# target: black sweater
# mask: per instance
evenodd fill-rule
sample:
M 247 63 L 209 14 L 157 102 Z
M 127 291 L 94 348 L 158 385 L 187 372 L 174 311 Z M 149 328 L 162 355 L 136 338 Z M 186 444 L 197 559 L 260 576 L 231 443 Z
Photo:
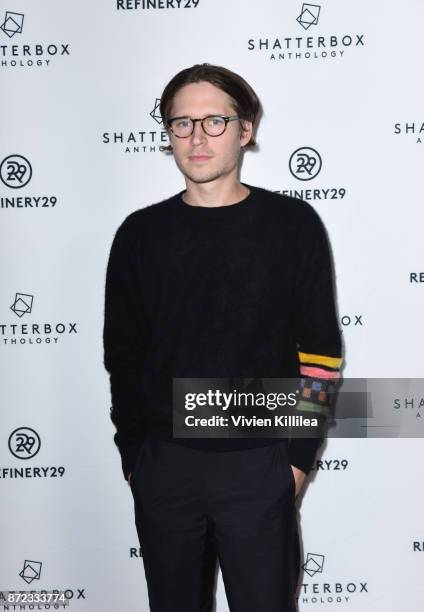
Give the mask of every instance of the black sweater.
M 106 275 L 104 331 L 104 364 L 110 375 L 112 407 L 110 416 L 116 428 L 114 439 L 120 451 L 124 476 L 131 472 L 142 440 L 146 432 L 179 444 L 211 451 L 224 451 L 277 443 L 279 439 L 180 439 L 172 437 L 172 378 L 279 377 L 313 377 L 325 379 L 338 376 L 341 362 L 341 337 L 336 314 L 329 247 L 323 223 L 314 208 L 306 202 L 248 185 L 250 193 L 242 202 L 218 207 L 192 206 L 183 201 L 181 192 L 168 199 L 133 212 L 122 223 L 116 232 L 111 248 Z M 293 438 L 289 443 L 289 461 L 307 474 L 310 470 L 321 439 Z

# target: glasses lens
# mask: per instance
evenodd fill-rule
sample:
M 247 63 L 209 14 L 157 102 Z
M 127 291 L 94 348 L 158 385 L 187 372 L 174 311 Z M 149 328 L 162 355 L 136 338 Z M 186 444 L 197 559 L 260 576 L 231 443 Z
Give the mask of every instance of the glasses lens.
M 208 134 L 212 136 L 217 136 L 221 134 L 225 131 L 226 123 L 222 117 L 218 116 L 209 116 L 204 118 L 202 122 L 204 130 Z
M 171 121 L 170 126 L 174 134 L 178 137 L 186 137 L 190 135 L 193 129 L 193 125 L 191 120 L 188 116 L 183 118 L 178 118 Z

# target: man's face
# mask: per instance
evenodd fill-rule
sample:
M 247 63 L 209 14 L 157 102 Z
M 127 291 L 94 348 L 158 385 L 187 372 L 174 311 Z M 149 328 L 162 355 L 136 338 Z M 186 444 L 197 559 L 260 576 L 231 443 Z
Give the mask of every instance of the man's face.
M 195 183 L 207 183 L 227 176 L 236 171 L 241 148 L 249 141 L 252 131 L 252 122 L 242 121 L 246 131 L 242 131 L 238 120 L 228 122 L 225 132 L 221 135 L 216 137 L 207 135 L 203 130 L 200 122 L 196 122 L 193 134 L 186 138 L 179 138 L 170 133 L 170 138 L 176 163 L 186 179 Z M 231 104 L 231 99 L 225 92 L 208 82 L 203 81 L 186 85 L 179 90 L 174 97 L 170 113 L 170 118 L 187 116 L 193 118 L 201 118 L 211 115 L 231 116 L 236 114 Z

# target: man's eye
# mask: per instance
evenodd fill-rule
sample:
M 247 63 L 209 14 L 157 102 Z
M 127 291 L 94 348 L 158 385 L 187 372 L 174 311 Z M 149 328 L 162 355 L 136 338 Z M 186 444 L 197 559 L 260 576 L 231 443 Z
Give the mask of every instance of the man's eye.
M 181 119 L 180 120 L 176 122 L 177 127 L 185 128 L 189 126 L 190 119 Z
M 221 126 L 224 122 L 225 121 L 221 118 L 223 117 L 215 116 L 214 117 L 210 117 L 208 121 L 209 124 L 214 127 Z

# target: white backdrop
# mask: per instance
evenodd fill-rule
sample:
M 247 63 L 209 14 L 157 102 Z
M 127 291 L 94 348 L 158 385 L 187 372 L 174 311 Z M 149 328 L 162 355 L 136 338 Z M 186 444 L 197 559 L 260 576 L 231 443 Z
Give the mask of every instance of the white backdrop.
M 203 61 L 224 65 L 246 77 L 260 96 L 265 111 L 257 133 L 258 151 L 245 154 L 241 179 L 277 191 L 299 191 L 318 210 L 328 230 L 335 260 L 339 309 L 346 351 L 345 377 L 421 377 L 423 332 L 422 175 L 423 144 L 422 29 L 424 6 L 420 0 L 326 1 L 309 7 L 296 0 L 149 0 L 99 1 L 10 0 L 0 5 L 0 77 L 1 81 L 0 198 L 2 277 L 0 300 L 1 393 L 0 480 L 2 503 L 0 589 L 65 589 L 75 611 L 148 610 L 146 587 L 135 527 L 131 491 L 123 479 L 109 415 L 110 398 L 107 375 L 101 360 L 105 269 L 113 234 L 127 213 L 182 190 L 184 182 L 171 157 L 158 151 L 163 129 L 152 111 L 165 83 L 180 69 Z M 300 578 L 299 610 L 389 611 L 403 607 L 414 612 L 422 610 L 424 549 L 423 494 L 420 486 L 422 439 L 328 440 L 299 503 L 304 570 Z M 320 154 L 323 168 L 316 177 L 301 181 L 289 170 L 289 158 L 300 147 L 310 147 Z M 400 410 L 419 424 L 418 397 L 413 405 L 402 396 Z M 228 610 L 220 574 L 217 587 L 217 612 Z

